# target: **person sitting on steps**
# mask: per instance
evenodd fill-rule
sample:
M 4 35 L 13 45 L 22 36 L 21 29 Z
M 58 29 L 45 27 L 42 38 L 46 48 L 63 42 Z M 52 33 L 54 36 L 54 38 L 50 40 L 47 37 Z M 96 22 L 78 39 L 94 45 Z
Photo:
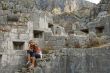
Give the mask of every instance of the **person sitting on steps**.
M 36 59 L 38 58 L 42 58 L 42 53 L 41 48 L 39 48 L 37 44 L 32 40 L 30 40 L 29 43 L 29 49 L 27 51 L 27 56 L 28 60 L 27 64 L 28 66 L 30 64 L 29 68 L 33 69 L 35 67 Z

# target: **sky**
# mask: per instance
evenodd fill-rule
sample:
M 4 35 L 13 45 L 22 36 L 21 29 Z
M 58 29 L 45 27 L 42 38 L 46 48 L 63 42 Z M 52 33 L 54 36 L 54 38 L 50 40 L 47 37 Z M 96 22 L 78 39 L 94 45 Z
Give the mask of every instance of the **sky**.
M 86 0 L 97 4 L 100 2 L 100 1 L 101 0 Z

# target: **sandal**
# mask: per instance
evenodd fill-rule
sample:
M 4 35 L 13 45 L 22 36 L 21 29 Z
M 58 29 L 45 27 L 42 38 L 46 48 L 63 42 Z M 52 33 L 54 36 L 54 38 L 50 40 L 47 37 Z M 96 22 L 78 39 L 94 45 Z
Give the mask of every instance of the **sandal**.
M 32 62 L 29 61 L 25 64 L 28 65 Z

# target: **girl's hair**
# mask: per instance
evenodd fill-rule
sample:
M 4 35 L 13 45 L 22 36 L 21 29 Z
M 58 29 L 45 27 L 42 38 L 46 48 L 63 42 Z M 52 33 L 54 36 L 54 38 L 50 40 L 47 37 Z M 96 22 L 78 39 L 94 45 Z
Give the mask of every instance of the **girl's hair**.
M 32 40 L 30 40 L 29 43 L 29 47 L 33 47 L 34 49 L 37 48 L 38 48 L 38 44 L 36 43 Z M 35 43 L 32 45 L 30 45 L 30 43 Z
M 32 39 L 31 41 L 30 39 L 29 44 L 31 43 L 35 43 Z
M 29 45 L 35 41 L 31 40 L 28 42 L 28 46 L 31 47 L 33 45 Z

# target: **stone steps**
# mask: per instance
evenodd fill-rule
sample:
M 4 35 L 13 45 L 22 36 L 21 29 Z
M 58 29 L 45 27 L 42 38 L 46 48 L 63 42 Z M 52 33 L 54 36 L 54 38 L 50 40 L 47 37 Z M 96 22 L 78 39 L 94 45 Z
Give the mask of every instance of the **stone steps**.
M 40 67 L 43 67 L 41 66 L 46 64 L 45 63 L 49 61 L 49 55 L 47 54 L 43 54 L 43 58 L 42 59 L 38 59 L 36 60 L 37 62 L 37 67 L 33 68 L 35 69 L 30 69 L 25 65 L 20 69 L 19 69 L 14 73 L 39 73 L 40 70 L 41 72 Z
M 39 62 L 38 66 L 33 69 L 30 69 L 27 67 L 26 66 L 21 68 L 22 69 L 19 69 L 15 72 L 13 73 L 39 73 L 39 70 L 41 72 L 40 68 L 41 70 L 41 65 L 42 63 L 41 62 L 45 62 L 43 60 L 39 59 L 40 64 Z
M 16 73 L 35 73 L 33 72 L 35 71 L 28 68 L 24 67 L 15 72 Z

